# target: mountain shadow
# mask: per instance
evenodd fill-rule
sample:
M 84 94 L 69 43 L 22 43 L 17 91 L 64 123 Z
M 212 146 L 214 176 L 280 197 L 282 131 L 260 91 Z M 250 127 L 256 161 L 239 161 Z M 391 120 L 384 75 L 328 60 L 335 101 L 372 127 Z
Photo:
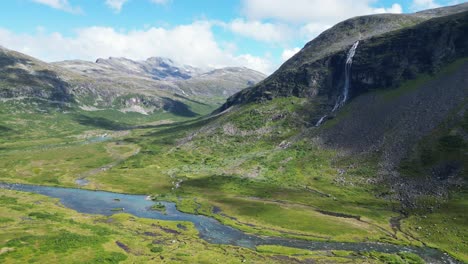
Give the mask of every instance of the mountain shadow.
M 79 114 L 73 117 L 74 120 L 80 124 L 86 126 L 88 126 L 101 129 L 112 130 L 124 130 L 130 128 L 130 125 L 123 123 L 116 122 L 102 117 L 90 117 L 85 115 Z
M 179 101 L 174 100 L 170 98 L 164 97 L 163 96 L 164 103 L 163 110 L 167 111 L 175 115 L 185 117 L 195 117 L 199 115 L 191 110 L 190 110 L 189 106 Z

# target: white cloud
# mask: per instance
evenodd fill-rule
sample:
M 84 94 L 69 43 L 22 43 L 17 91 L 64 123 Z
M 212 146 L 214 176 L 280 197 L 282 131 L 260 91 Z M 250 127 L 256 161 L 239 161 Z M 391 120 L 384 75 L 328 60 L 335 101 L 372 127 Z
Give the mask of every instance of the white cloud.
M 106 0 L 105 3 L 106 5 L 117 12 L 120 12 L 123 6 L 128 0 Z
M 241 55 L 232 57 L 233 62 L 232 65 L 234 65 L 246 67 L 256 70 L 265 74 L 269 74 L 273 72 L 277 67 L 277 65 L 273 65 L 273 63 L 268 59 L 270 58 L 254 56 L 250 54 L 243 54 Z M 233 55 L 229 55 L 230 57 Z
M 68 0 L 30 0 L 36 3 L 42 4 L 48 6 L 52 8 L 61 10 L 72 13 L 80 13 L 82 12 L 80 8 L 78 7 L 71 6 Z
M 350 17 L 361 15 L 385 12 L 401 12 L 401 6 L 397 4 L 393 4 L 389 9 L 371 7 L 375 0 L 355 0 L 351 1 L 345 0 L 262 0 L 242 0 L 242 7 L 243 13 L 250 19 L 256 20 L 267 19 L 274 19 L 287 22 L 302 23 L 320 22 L 327 24 L 332 24 Z
M 237 34 L 247 37 L 260 41 L 272 43 L 277 43 L 284 42 L 291 38 L 291 36 L 293 33 L 286 25 L 269 23 L 263 23 L 259 21 L 248 21 L 239 18 L 232 21 L 226 25 L 231 31 Z
M 267 56 L 263 57 L 254 56 L 250 54 L 234 54 L 231 45 L 226 45 L 225 49 L 216 41 L 212 31 L 212 26 L 210 22 L 199 21 L 191 24 L 178 26 L 173 28 L 153 27 L 144 30 L 118 31 L 110 27 L 89 27 L 76 30 L 76 34 L 70 38 L 59 33 L 52 33 L 38 32 L 34 34 L 19 34 L 0 28 L 0 45 L 10 48 L 47 61 L 56 61 L 70 59 L 94 60 L 100 57 L 125 57 L 140 60 L 153 56 L 159 56 L 172 58 L 177 61 L 195 66 L 204 67 L 245 66 L 265 73 L 269 73 L 274 70 L 274 65 Z
M 129 1 L 130 0 L 106 0 L 105 3 L 107 6 L 114 10 L 118 13 L 122 10 L 123 5 Z M 171 2 L 173 0 L 148 0 L 152 3 L 161 5 L 165 5 Z
M 283 62 L 286 61 L 292 57 L 301 50 L 300 48 L 296 47 L 297 48 L 289 49 L 285 49 L 282 53 L 281 58 Z
M 170 2 L 172 1 L 170 0 L 150 0 L 150 2 L 157 4 L 159 4 L 164 5 L 169 3 Z
M 282 39 L 296 39 L 311 40 L 327 29 L 339 22 L 354 16 L 382 13 L 402 13 L 402 5 L 395 3 L 388 7 L 372 7 L 376 0 L 325 0 L 242 0 L 242 13 L 251 21 L 261 21 L 255 23 L 236 20 L 233 22 L 244 22 L 243 24 L 237 23 L 231 23 L 232 30 L 237 33 L 246 36 L 259 40 L 273 42 Z M 270 23 L 261 23 L 266 19 Z M 283 25 L 281 28 L 276 25 Z M 296 30 L 291 30 L 291 28 L 296 28 Z
M 411 9 L 414 11 L 418 11 L 426 9 L 436 8 L 441 6 L 433 0 L 413 0 L 413 2 L 411 6 Z
M 303 39 L 305 39 L 309 40 L 314 38 L 327 29 L 331 27 L 331 25 L 321 23 L 317 22 L 318 23 L 309 23 L 302 26 L 300 30 L 300 34 Z
M 394 13 L 399 14 L 403 12 L 403 9 L 401 5 L 395 3 L 389 8 L 376 8 L 372 11 L 375 13 Z

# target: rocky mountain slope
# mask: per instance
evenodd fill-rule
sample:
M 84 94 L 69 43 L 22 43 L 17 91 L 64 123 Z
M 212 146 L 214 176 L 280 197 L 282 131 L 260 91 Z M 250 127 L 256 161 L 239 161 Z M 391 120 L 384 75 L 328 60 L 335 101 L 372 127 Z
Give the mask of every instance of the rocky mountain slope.
M 296 196 L 301 202 L 342 213 L 365 215 L 371 218 L 380 214 L 383 208 L 396 214 L 388 220 L 397 237 L 398 232 L 402 232 L 421 243 L 427 243 L 446 250 L 464 260 L 468 260 L 466 243 L 459 247 L 466 234 L 466 216 L 467 209 L 468 131 L 468 34 L 468 3 L 456 6 L 426 11 L 408 15 L 377 15 L 353 18 L 338 24 L 316 38 L 265 80 L 230 97 L 227 102 L 202 123 L 188 127 L 184 138 L 179 138 L 170 153 L 188 157 L 203 157 L 203 163 L 209 166 L 208 176 L 215 189 L 234 190 L 229 180 L 241 178 L 243 183 L 239 190 L 265 183 L 291 188 L 296 192 L 302 191 L 331 199 L 324 205 L 316 201 L 320 198 L 305 198 L 305 194 Z M 195 162 L 180 168 L 180 177 L 185 177 L 184 188 L 203 188 L 199 182 L 191 179 L 193 174 L 202 174 L 199 163 Z M 275 201 L 282 205 L 287 205 L 285 192 L 257 191 L 252 199 Z M 352 204 L 352 210 L 344 204 Z M 270 217 L 266 217 L 261 221 L 269 221 Z M 389 204 L 376 206 L 379 202 Z
M 468 198 L 467 186 L 468 118 L 466 100 L 468 93 L 468 56 L 467 52 L 468 12 L 466 4 L 407 15 L 380 15 L 355 18 L 341 23 L 325 32 L 264 81 L 233 96 L 213 115 L 190 120 L 186 118 L 142 120 L 137 114 L 116 115 L 114 111 L 72 111 L 64 110 L 13 115 L 0 106 L 0 154 L 0 180 L 8 182 L 73 187 L 84 184 L 83 188 L 106 190 L 125 193 L 152 194 L 155 199 L 174 201 L 178 209 L 190 213 L 210 216 L 227 225 L 258 235 L 331 242 L 367 242 L 436 248 L 462 262 L 468 262 L 467 226 Z M 152 107 L 187 117 L 195 117 L 194 109 L 205 107 L 200 100 L 211 77 L 246 74 L 242 69 L 226 69 L 203 73 L 189 78 L 173 75 L 171 80 L 154 80 L 163 77 L 145 69 L 146 62 L 114 62 L 110 63 L 66 62 L 68 67 L 44 63 L 11 51 L 4 51 L 2 62 L 2 101 L 10 102 L 38 91 L 36 98 L 63 104 L 76 104 L 83 108 L 149 112 Z M 318 257 L 317 262 L 330 263 L 338 261 L 338 256 L 345 256 L 343 262 L 424 263 L 419 257 L 402 252 L 391 254 L 354 250 L 299 253 L 288 248 L 278 248 L 268 254 L 289 254 L 281 262 L 292 262 L 298 255 Z M 169 242 L 163 247 L 179 245 Z M 221 94 L 223 89 L 211 88 Z
M 466 155 L 462 154 L 468 140 L 465 125 L 468 91 L 467 67 L 468 49 L 468 2 L 457 6 L 425 11 L 409 15 L 377 15 L 353 18 L 338 24 L 307 44 L 300 52 L 288 61 L 276 72 L 258 85 L 246 89 L 230 97 L 217 113 L 224 111 L 236 112 L 246 104 L 264 102 L 280 98 L 306 98 L 308 107 L 295 115 L 305 126 L 302 134 L 294 137 L 293 142 L 305 137 L 313 138 L 324 147 L 358 155 L 377 161 L 381 180 L 390 184 L 396 198 L 413 208 L 416 200 L 425 195 L 434 195 L 447 198 L 449 188 L 460 185 L 460 177 L 466 175 L 467 163 Z M 433 142 L 453 140 L 451 149 L 445 149 Z M 286 118 L 287 114 L 273 113 L 265 119 Z
M 243 88 L 254 85 L 265 78 L 266 76 L 256 71 L 241 67 L 230 67 L 218 69 L 203 69 L 177 63 L 167 58 L 153 57 L 143 61 L 135 61 L 124 58 L 116 58 L 112 57 L 108 59 L 97 59 L 95 63 L 84 61 L 70 61 L 56 62 L 54 64 L 94 79 L 118 79 L 123 77 L 145 80 L 151 79 L 158 88 L 176 92 L 185 95 L 215 97 L 213 96 L 225 97 L 233 94 Z
M 228 68 L 208 71 L 184 65 L 177 64 L 170 59 L 160 58 L 153 58 L 140 62 L 122 58 L 98 59 L 95 63 L 84 61 L 67 61 L 55 63 L 46 63 L 26 55 L 4 48 L 0 48 L 0 97 L 3 101 L 7 100 L 28 98 L 45 102 L 73 104 L 89 111 L 104 109 L 114 109 L 126 112 L 138 112 L 144 114 L 148 114 L 161 111 L 189 112 L 187 104 L 196 102 L 200 105 L 204 105 L 204 101 L 212 104 L 246 87 L 253 85 L 264 78 L 264 74 L 245 68 Z
M 341 86 L 336 82 L 343 82 L 343 64 L 349 49 L 355 42 L 369 40 L 386 33 L 412 27 L 430 19 L 446 16 L 468 11 L 468 2 L 459 5 L 423 11 L 412 14 L 381 14 L 352 18 L 342 22 L 327 30 L 305 45 L 303 49 L 285 63 L 274 73 L 262 82 L 255 86 L 244 90 L 229 98 L 226 103 L 220 110 L 224 110 L 233 105 L 265 100 L 278 97 L 293 96 L 312 98 L 325 93 L 329 93 L 326 99 L 331 105 L 337 95 L 335 89 Z M 357 52 L 361 52 L 361 47 Z M 353 73 L 353 82 L 355 73 Z

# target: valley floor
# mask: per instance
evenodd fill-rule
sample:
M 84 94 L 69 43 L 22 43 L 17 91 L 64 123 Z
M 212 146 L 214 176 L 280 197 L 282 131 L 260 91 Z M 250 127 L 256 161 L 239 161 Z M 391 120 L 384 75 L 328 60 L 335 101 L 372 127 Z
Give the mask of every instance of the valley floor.
M 287 98 L 245 107 L 240 110 L 209 118 L 189 119 L 169 116 L 165 119 L 133 121 L 124 113 L 103 114 L 98 118 L 87 113 L 76 114 L 60 110 L 51 110 L 47 113 L 13 113 L 4 105 L 0 113 L 0 182 L 58 186 L 150 195 L 160 200 L 176 202 L 180 211 L 209 216 L 248 233 L 323 241 L 378 242 L 439 248 L 461 261 L 468 261 L 467 192 L 460 192 L 429 212 L 418 212 L 404 217 L 399 203 L 383 198 L 388 188 L 377 183 L 377 163 L 374 156 L 351 156 L 322 147 L 314 138 L 300 137 L 302 127 L 307 121 L 300 118 L 305 110 L 316 107 L 299 98 Z M 170 263 L 185 262 L 216 263 L 221 259 L 229 263 L 299 263 L 308 261 L 354 263 L 422 263 L 421 259 L 414 256 L 383 254 L 374 252 L 308 251 L 275 246 L 263 246 L 253 250 L 237 247 L 208 244 L 197 236 L 197 232 L 189 223 L 184 231 L 176 226 L 181 223 L 142 219 L 119 213 L 110 217 L 81 214 L 65 208 L 56 200 L 39 195 L 0 189 L 0 261 L 4 263 L 47 262 L 130 263 L 157 261 Z M 165 230 L 177 230 L 177 234 Z

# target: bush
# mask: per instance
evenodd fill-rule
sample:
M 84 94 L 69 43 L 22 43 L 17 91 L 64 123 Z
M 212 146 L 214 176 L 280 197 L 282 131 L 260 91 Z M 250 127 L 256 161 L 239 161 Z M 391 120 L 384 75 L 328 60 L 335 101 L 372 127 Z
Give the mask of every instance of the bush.
M 163 247 L 159 246 L 155 247 L 151 247 L 150 251 L 154 253 L 161 253 L 163 251 Z
M 442 149 L 445 150 L 456 150 L 461 148 L 464 147 L 465 143 L 462 137 L 458 135 L 450 135 L 442 137 L 439 140 L 439 144 Z

